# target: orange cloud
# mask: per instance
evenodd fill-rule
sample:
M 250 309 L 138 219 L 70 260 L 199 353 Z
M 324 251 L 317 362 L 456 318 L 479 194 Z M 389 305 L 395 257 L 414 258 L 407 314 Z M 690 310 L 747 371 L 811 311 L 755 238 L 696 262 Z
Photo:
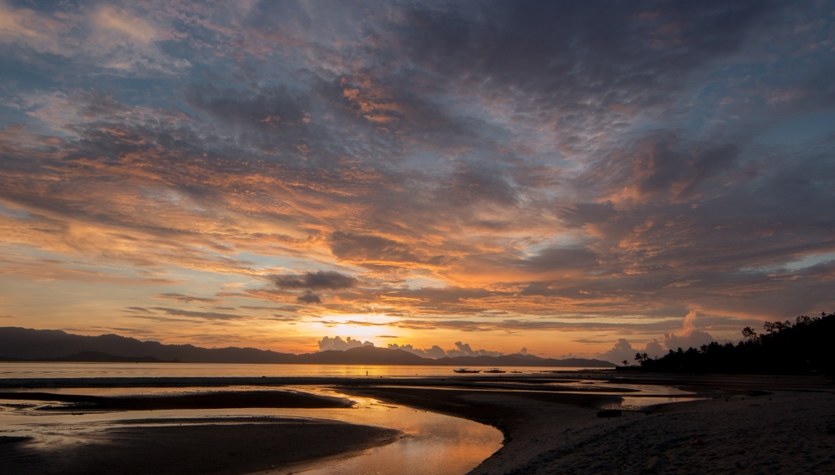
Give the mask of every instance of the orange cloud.
M 397 119 L 403 111 L 401 106 L 390 99 L 390 93 L 383 88 L 375 85 L 371 77 L 367 76 L 356 76 L 349 79 L 344 77 L 339 80 L 342 87 L 343 97 L 356 109 L 358 114 L 373 123 L 382 125 L 387 124 Z

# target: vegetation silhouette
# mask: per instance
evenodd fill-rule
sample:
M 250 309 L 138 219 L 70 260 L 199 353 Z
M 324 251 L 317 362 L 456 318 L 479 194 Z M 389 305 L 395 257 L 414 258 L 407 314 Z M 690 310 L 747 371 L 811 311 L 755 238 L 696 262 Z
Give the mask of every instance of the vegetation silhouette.
M 835 377 L 835 313 L 827 314 L 823 312 L 820 317 L 798 316 L 794 322 L 786 321 L 764 322 L 764 333 L 759 334 L 749 326 L 742 330 L 743 340 L 736 344 L 712 342 L 697 348 L 671 350 L 661 358 L 651 358 L 645 353 L 636 353 L 635 360 L 640 364 L 631 368 L 645 371 L 668 372 L 712 373 L 824 374 Z

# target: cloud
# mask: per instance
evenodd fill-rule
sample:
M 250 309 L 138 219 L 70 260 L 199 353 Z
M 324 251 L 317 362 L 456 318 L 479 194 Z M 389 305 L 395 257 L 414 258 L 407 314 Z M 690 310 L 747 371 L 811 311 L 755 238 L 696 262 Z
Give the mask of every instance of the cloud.
M 643 349 L 634 347 L 626 338 L 620 338 L 610 350 L 599 354 L 600 358 L 612 362 L 619 363 L 625 360 L 632 364 L 636 353 L 647 353 L 652 359 L 663 355 L 666 350 L 672 350 L 692 348 L 698 348 L 715 340 L 711 335 L 697 328 L 698 313 L 691 310 L 686 314 L 678 331 L 664 334 L 662 338 L 663 345 L 656 339 L 649 340 Z
M 147 308 L 143 307 L 135 306 L 125 307 L 124 311 L 129 312 L 151 313 L 153 312 Z
M 280 298 L 288 293 L 295 296 L 295 301 L 301 303 L 310 305 L 322 303 L 321 290 L 342 291 L 355 287 L 359 282 L 353 277 L 333 271 L 317 271 L 300 274 L 287 274 L 283 275 L 275 274 L 267 276 L 277 290 L 255 291 L 248 292 L 253 296 L 268 295 L 273 299 Z M 282 294 L 285 290 L 290 292 Z M 301 290 L 301 293 L 296 293 Z
M 251 129 L 272 134 L 280 134 L 283 129 L 304 127 L 304 122 L 309 116 L 305 109 L 304 96 L 300 93 L 295 93 L 285 88 L 278 88 L 250 93 L 246 91 L 220 90 L 212 86 L 194 85 L 187 90 L 186 97 L 190 105 L 209 114 L 215 119 L 227 126 L 239 127 L 243 130 Z
M 656 340 L 650 340 L 646 345 L 642 353 L 647 353 L 648 356 L 653 358 L 658 357 L 664 354 L 664 349 L 660 343 Z
M 333 254 L 340 259 L 363 261 L 402 262 L 414 262 L 419 260 L 406 245 L 383 237 L 370 235 L 356 234 L 337 231 L 331 235 L 330 243 Z
M 635 354 L 639 352 L 639 350 L 635 349 L 627 339 L 620 338 L 611 349 L 599 355 L 601 359 L 619 364 L 623 361 L 631 362 L 634 360 Z
M 769 11 L 763 3 L 753 1 L 730 5 L 718 3 L 695 6 L 675 4 L 649 6 L 642 3 L 607 4 L 607 18 L 600 17 L 597 5 L 542 4 L 533 6 L 499 2 L 484 2 L 465 8 L 432 8 L 416 5 L 403 11 L 404 21 L 383 40 L 401 53 L 400 62 L 410 61 L 418 70 L 449 79 L 443 86 L 473 96 L 486 89 L 505 91 L 504 99 L 525 110 L 544 107 L 553 109 L 563 137 L 556 139 L 567 145 L 588 140 L 583 130 L 584 121 L 602 120 L 613 125 L 618 110 L 648 108 L 668 99 L 670 94 L 684 86 L 685 75 L 710 61 L 730 55 L 740 47 L 748 32 L 748 26 Z M 544 114 L 534 112 L 532 119 L 539 119 Z
M 449 183 L 442 189 L 444 197 L 456 205 L 477 203 L 513 206 L 517 201 L 516 191 L 513 185 L 504 175 L 500 169 L 486 165 L 482 161 L 461 162 L 450 178 Z
M 500 356 L 501 353 L 494 351 L 482 349 L 474 350 L 471 347 L 468 343 L 457 341 L 455 344 L 455 349 L 447 350 L 447 356 L 453 357 L 456 356 Z
M 29 45 L 39 52 L 48 52 L 52 53 L 62 51 L 66 46 L 62 45 L 58 37 L 69 33 L 70 25 L 50 15 L 41 15 L 33 9 L 23 8 L 15 8 L 4 0 L 0 5 L 0 14 L 4 19 L 0 33 L 0 38 L 5 42 Z
M 499 356 L 503 353 L 483 349 L 473 350 L 469 344 L 458 341 L 455 344 L 455 348 L 444 350 L 439 345 L 433 345 L 429 348 L 425 349 L 419 349 L 410 344 L 401 345 L 395 344 L 389 344 L 387 348 L 392 349 L 405 351 L 427 358 L 436 359 L 446 357 L 473 356 Z
M 684 348 L 698 348 L 715 340 L 709 333 L 697 330 L 686 334 L 678 334 L 672 333 L 664 335 L 664 343 L 667 348 L 671 349 Z
M 314 293 L 309 290 L 307 290 L 297 297 L 297 301 L 307 304 L 321 304 L 321 299 L 318 295 Z
M 277 287 L 285 289 L 299 289 L 318 290 L 322 289 L 333 290 L 345 289 L 355 286 L 357 283 L 356 278 L 333 271 L 318 271 L 314 272 L 309 272 L 299 275 L 272 275 L 268 277 Z
M 678 331 L 665 334 L 663 339 L 666 347 L 673 350 L 680 348 L 686 349 L 689 348 L 696 348 L 714 341 L 714 338 L 708 333 L 697 328 L 697 324 L 698 312 L 690 310 L 684 318 L 681 329 Z
M 662 356 L 666 352 L 658 341 L 654 339 L 647 342 L 643 348 L 637 347 L 633 347 L 631 343 L 625 338 L 619 338 L 612 348 L 605 352 L 597 354 L 596 357 L 616 364 L 621 364 L 624 360 L 631 364 L 636 364 L 635 359 L 636 354 L 645 353 L 652 358 L 656 358 Z
M 612 150 L 608 159 L 593 169 L 592 174 L 584 179 L 589 184 L 593 183 L 598 187 L 609 188 L 612 199 L 616 201 L 629 200 L 641 202 L 652 199 L 679 202 L 701 197 L 707 191 L 699 187 L 716 178 L 725 178 L 727 173 L 734 170 L 740 152 L 735 144 L 688 144 L 673 131 L 666 130 L 646 134 L 626 150 Z M 715 186 L 707 190 L 716 190 Z
M 372 342 L 354 339 L 350 336 L 343 340 L 340 336 L 330 337 L 325 336 L 319 341 L 318 346 L 320 351 L 326 351 L 331 350 L 342 351 L 354 348 L 366 346 L 374 346 Z
M 595 272 L 597 270 L 598 256 L 593 252 L 586 249 L 575 247 L 551 247 L 541 251 L 537 254 L 523 261 L 523 266 L 533 272 L 554 271 L 552 270 Z
M 146 12 L 107 5 L 97 5 L 65 6 L 64 11 L 49 12 L 44 9 L 31 9 L 23 7 L 15 7 L 3 2 L 0 6 L 0 13 L 6 20 L 0 29 L 0 41 L 17 45 L 20 55 L 26 55 L 27 51 L 58 56 L 71 61 L 126 74 L 173 73 L 191 65 L 186 59 L 173 57 L 158 47 L 161 42 L 175 40 L 178 36 L 173 34 L 163 18 L 153 17 Z
M 196 297 L 172 292 L 167 293 L 159 294 L 156 297 L 164 299 L 174 300 L 185 303 L 199 302 L 202 303 L 214 303 L 218 302 L 218 299 L 214 298 Z
M 153 309 L 169 315 L 202 319 L 209 320 L 236 320 L 242 318 L 242 316 L 235 314 L 212 312 L 193 311 L 163 307 L 153 307 Z
M 433 345 L 429 348 L 423 349 L 416 348 L 410 344 L 401 345 L 395 344 L 388 344 L 387 346 L 389 349 L 406 351 L 422 357 L 436 359 L 444 357 L 447 355 L 446 351 L 437 345 Z
M 95 25 L 99 28 L 112 31 L 134 43 L 147 45 L 153 43 L 161 36 L 157 28 L 144 19 L 133 15 L 130 13 L 111 6 L 104 5 L 98 8 L 93 15 L 92 20 Z

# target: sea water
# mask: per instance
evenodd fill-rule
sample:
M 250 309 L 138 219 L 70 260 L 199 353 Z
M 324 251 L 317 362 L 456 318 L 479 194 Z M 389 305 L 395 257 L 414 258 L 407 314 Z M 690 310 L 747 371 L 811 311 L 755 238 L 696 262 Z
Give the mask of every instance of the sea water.
M 0 362 L 0 379 L 92 378 L 149 377 L 348 377 L 420 377 L 443 376 L 484 376 L 483 373 L 464 375 L 453 373 L 454 366 L 394 365 L 341 365 L 319 364 L 227 364 L 205 363 L 105 363 L 93 362 L 89 363 L 69 362 Z M 505 375 L 512 376 L 511 371 L 526 374 L 559 371 L 574 371 L 590 369 L 581 367 L 507 367 Z M 499 377 L 504 374 L 493 375 Z

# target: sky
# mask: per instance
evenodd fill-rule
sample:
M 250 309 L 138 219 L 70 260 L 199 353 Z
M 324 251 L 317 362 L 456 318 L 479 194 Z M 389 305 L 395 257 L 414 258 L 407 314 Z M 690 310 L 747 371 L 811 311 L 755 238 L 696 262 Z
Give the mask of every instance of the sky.
M 407 1 L 61 2 L 0 0 L 0 326 L 116 334 L 147 340 L 208 346 L 246 346 L 297 353 L 369 343 L 431 355 L 528 352 L 540 356 L 596 356 L 619 362 L 633 353 L 740 340 L 743 327 L 835 310 L 835 6 L 831 1 Z

